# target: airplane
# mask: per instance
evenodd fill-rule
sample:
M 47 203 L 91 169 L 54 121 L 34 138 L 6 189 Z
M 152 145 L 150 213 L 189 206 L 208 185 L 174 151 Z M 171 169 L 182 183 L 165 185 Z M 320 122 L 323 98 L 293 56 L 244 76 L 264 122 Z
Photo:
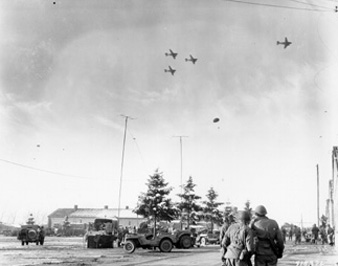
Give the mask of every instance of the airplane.
M 195 58 L 191 55 L 190 54 L 190 58 L 185 58 L 186 63 L 187 61 L 191 61 L 194 65 L 197 60 L 197 58 Z
M 288 37 L 285 37 L 285 41 L 283 42 L 281 42 L 277 41 L 277 45 L 281 44 L 284 45 L 284 50 L 286 48 L 291 44 L 293 43 L 291 42 L 289 42 L 287 38 Z
M 173 58 L 174 60 L 178 54 L 179 53 L 175 53 L 170 49 L 169 48 L 170 53 L 165 53 L 166 56 L 172 56 Z
M 170 68 L 168 69 L 164 69 L 164 72 L 170 72 L 173 76 L 176 70 L 172 68 L 170 67 L 172 66 L 167 66 Z

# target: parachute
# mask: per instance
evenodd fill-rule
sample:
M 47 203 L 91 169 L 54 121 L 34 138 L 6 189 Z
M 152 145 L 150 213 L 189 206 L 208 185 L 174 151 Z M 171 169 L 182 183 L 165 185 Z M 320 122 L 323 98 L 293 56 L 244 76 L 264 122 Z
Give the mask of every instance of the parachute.
M 214 118 L 213 121 L 215 123 L 219 122 L 221 120 L 218 118 Z

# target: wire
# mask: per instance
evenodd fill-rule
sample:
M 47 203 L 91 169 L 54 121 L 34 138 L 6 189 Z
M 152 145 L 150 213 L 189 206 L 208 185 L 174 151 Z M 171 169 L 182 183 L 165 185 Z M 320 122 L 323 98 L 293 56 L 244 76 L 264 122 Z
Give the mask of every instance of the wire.
M 3 159 L 0 159 L 0 161 L 17 166 L 33 170 L 47 173 L 57 175 L 68 177 L 71 177 L 85 179 L 93 179 L 89 177 L 88 177 L 72 175 L 56 172 L 51 171 L 38 168 L 37 168 L 22 164 L 7 160 Z
M 258 3 L 251 2 L 238 0 L 226 0 L 224 1 L 239 3 L 244 4 L 255 5 L 271 7 L 281 8 L 288 9 L 299 10 L 308 11 L 325 12 L 334 12 L 334 9 L 331 10 L 333 11 L 329 11 L 314 9 L 307 8 L 295 7 L 280 5 L 274 5 L 270 4 Z
M 147 169 L 146 164 L 144 158 L 142 154 L 139 146 L 137 141 L 136 140 L 136 139 L 133 135 L 129 129 L 128 128 L 128 132 L 134 141 L 136 146 L 142 162 L 143 164 L 144 170 L 146 173 L 146 167 Z
M 324 1 L 333 2 L 338 4 L 338 1 L 336 0 L 321 0 Z
M 315 7 L 323 8 L 327 9 L 332 10 L 332 7 L 323 6 L 309 3 L 304 2 L 297 0 L 287 0 L 289 1 L 303 4 Z

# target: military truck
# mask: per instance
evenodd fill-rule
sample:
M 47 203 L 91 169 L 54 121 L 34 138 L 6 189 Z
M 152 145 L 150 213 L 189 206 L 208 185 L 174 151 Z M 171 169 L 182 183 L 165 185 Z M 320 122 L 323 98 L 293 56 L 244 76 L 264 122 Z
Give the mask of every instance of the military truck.
M 191 234 L 191 231 L 187 230 L 178 230 L 173 234 L 166 232 L 159 232 L 154 238 L 153 234 L 130 234 L 126 235 L 124 243 L 123 242 L 124 250 L 128 253 L 133 253 L 136 249 L 140 247 L 144 249 L 148 248 L 152 249 L 155 248 L 159 248 L 161 252 L 170 252 L 173 247 L 179 248 L 186 249 L 193 247 L 194 243 L 194 238 Z
M 117 238 L 117 227 L 118 223 L 117 220 L 107 219 L 95 219 L 93 224 L 90 224 L 88 231 L 86 235 L 87 243 L 87 248 L 113 248 L 114 246 L 114 242 Z
M 28 225 L 22 225 L 17 238 L 19 241 L 20 239 L 23 246 L 26 243 L 27 246 L 30 242 L 36 243 L 36 245 L 43 245 L 45 236 L 44 229 L 38 225 L 30 224 L 26 224 Z

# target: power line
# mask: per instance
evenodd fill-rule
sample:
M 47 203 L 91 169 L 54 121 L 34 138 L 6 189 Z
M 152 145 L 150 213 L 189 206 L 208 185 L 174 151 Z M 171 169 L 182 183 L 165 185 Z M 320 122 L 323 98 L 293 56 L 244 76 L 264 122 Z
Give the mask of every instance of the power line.
M 338 4 L 338 1 L 336 0 L 321 0 L 324 1 L 333 2 Z
M 334 9 L 332 9 L 332 11 L 327 10 L 312 9 L 308 8 L 294 7 L 282 5 L 274 5 L 270 4 L 258 3 L 251 2 L 239 0 L 225 0 L 225 1 L 238 3 L 245 4 L 254 5 L 263 6 L 279 8 L 289 9 L 298 10 L 307 11 L 324 12 L 334 12 Z
M 309 3 L 304 2 L 297 0 L 287 0 L 289 1 L 299 3 L 310 6 L 316 7 L 323 8 L 327 9 L 332 10 L 332 7 L 323 6 Z
M 146 173 L 147 173 L 146 168 L 147 170 L 147 166 L 146 164 L 140 148 L 137 141 L 135 136 L 133 135 L 129 129 L 127 129 L 128 132 L 132 138 L 135 144 L 141 159 L 141 161 L 142 161 L 145 172 Z
M 0 161 L 4 162 L 17 166 L 33 170 L 47 173 L 61 176 L 70 177 L 85 179 L 92 179 L 89 177 L 79 176 L 75 175 L 71 175 L 58 172 L 51 171 L 34 167 L 22 164 L 7 160 L 3 159 L 0 159 Z

